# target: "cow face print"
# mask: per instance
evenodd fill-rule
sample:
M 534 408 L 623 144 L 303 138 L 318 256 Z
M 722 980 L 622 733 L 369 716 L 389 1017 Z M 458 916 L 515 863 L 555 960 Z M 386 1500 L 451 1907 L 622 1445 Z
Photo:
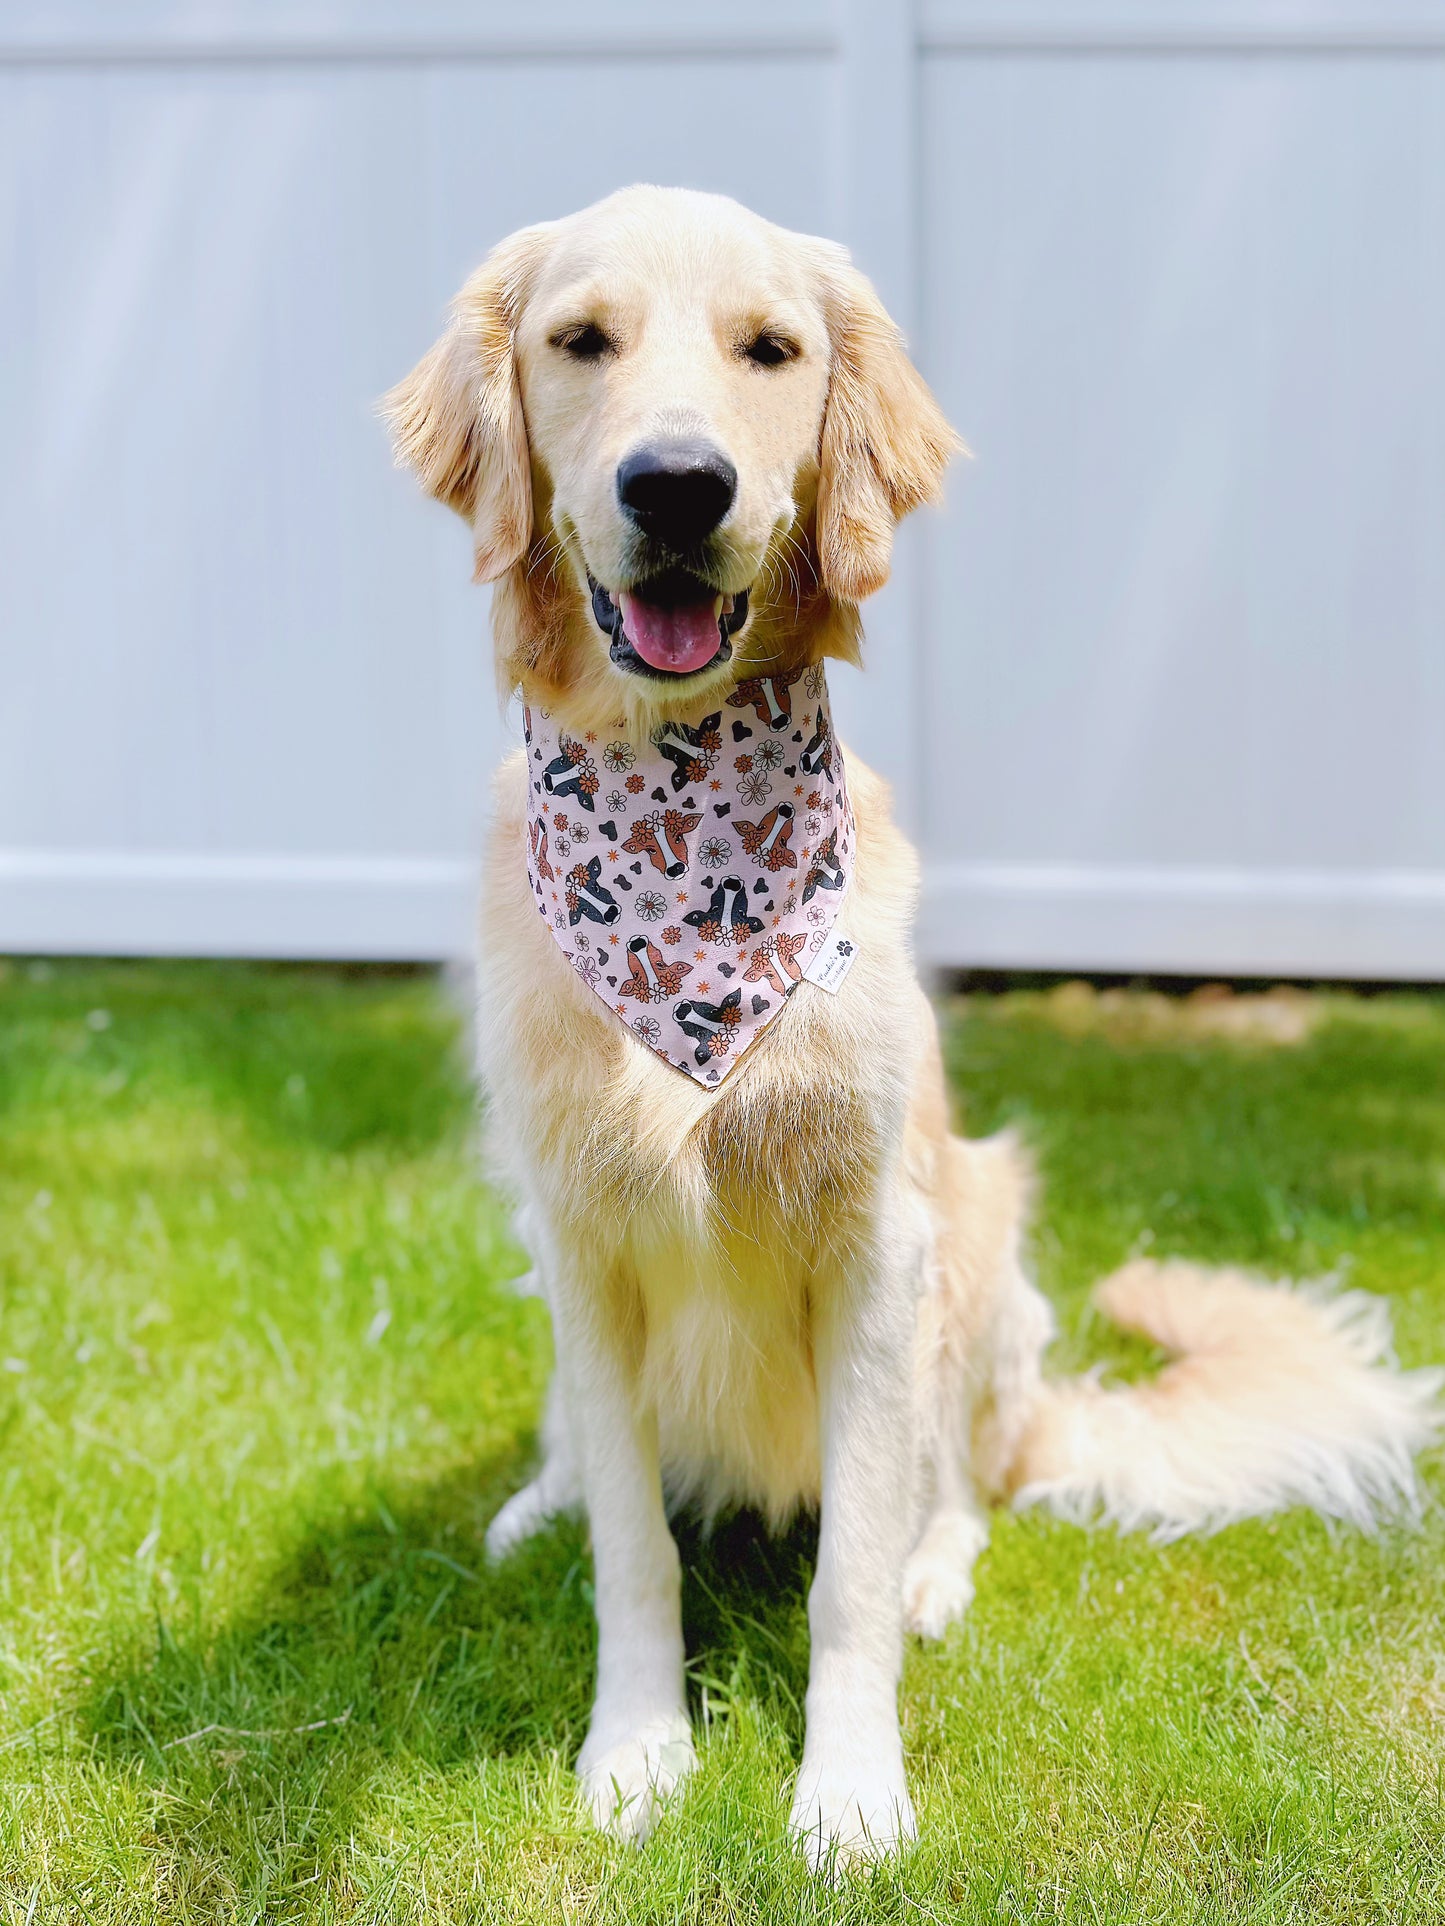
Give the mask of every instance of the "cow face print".
M 577 734 L 539 706 L 524 710 L 529 794 L 527 865 L 537 909 L 572 969 L 645 1048 L 710 1092 L 720 1086 L 797 990 L 835 923 L 851 874 L 856 832 L 822 669 L 745 679 L 718 711 L 669 719 L 644 740 L 630 742 L 621 719 L 602 735 Z

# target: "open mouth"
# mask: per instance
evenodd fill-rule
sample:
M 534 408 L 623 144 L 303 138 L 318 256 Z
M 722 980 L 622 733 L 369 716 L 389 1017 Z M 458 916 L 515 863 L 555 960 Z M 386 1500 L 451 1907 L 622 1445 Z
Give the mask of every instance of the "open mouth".
M 610 655 L 614 664 L 633 673 L 661 677 L 694 675 L 732 657 L 731 635 L 745 624 L 748 612 L 748 590 L 732 595 L 722 594 L 686 570 L 672 569 L 625 589 L 610 592 L 588 574 L 594 619 L 611 640 Z

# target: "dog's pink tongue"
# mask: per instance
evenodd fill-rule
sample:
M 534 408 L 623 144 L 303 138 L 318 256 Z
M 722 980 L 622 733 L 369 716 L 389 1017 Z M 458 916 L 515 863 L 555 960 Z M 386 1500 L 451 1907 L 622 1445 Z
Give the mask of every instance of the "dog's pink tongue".
M 619 598 L 625 633 L 638 654 L 654 669 L 681 675 L 698 671 L 709 663 L 719 648 L 718 603 L 714 600 L 667 605 L 647 603 L 622 590 Z

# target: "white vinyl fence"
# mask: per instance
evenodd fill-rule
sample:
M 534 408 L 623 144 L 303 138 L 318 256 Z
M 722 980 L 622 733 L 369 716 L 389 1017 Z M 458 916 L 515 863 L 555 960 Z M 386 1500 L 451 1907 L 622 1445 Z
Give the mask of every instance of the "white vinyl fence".
M 532 0 L 3 0 L 0 43 L 0 949 L 440 958 L 466 949 L 487 771 L 504 745 L 464 530 L 393 471 L 371 405 L 433 339 L 451 291 L 498 236 L 642 178 L 726 190 L 786 224 L 846 239 L 892 306 L 975 459 L 954 470 L 946 510 L 913 530 L 871 618 L 870 679 L 837 675 L 839 710 L 856 746 L 888 772 L 927 858 L 924 951 L 947 964 L 1445 977 L 1445 0 Z

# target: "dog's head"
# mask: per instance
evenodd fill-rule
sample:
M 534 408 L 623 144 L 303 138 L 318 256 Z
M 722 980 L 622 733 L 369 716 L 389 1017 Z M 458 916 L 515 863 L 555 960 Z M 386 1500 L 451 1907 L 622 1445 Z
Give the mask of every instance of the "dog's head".
M 385 402 L 400 460 L 472 526 L 478 579 L 498 581 L 495 617 L 504 680 L 564 705 L 572 720 L 639 719 L 709 700 L 740 677 L 856 650 L 856 605 L 887 578 L 895 522 L 937 492 L 954 438 L 871 287 L 836 245 L 781 230 L 721 196 L 634 187 L 564 220 L 526 229 L 501 244 L 460 292 L 446 334 Z

